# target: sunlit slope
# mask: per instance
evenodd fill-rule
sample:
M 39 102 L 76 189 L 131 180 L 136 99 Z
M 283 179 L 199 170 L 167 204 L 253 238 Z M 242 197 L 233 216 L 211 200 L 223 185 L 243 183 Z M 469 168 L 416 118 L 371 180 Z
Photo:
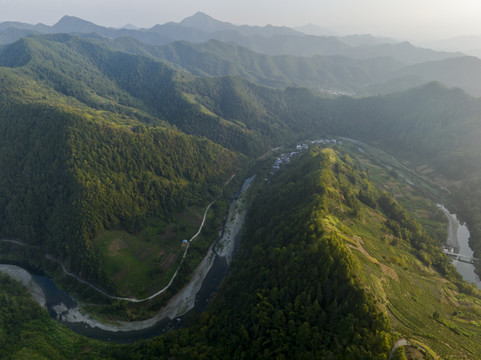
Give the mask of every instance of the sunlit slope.
M 67 266 L 83 276 L 98 281 L 102 279 L 102 270 L 98 265 L 98 257 L 90 241 L 102 230 L 116 228 L 137 232 L 145 226 L 146 219 L 150 217 L 166 219 L 192 205 L 203 206 L 218 194 L 219 186 L 229 178 L 242 157 L 204 138 L 188 135 L 168 126 L 154 115 L 149 114 L 148 108 L 137 104 L 137 100 L 119 88 L 100 72 L 92 70 L 91 60 L 76 53 L 70 57 L 78 60 L 77 67 L 68 62 L 71 47 L 63 47 L 62 42 L 47 46 L 30 39 L 12 45 L 18 52 L 26 57 L 24 61 L 8 52 L 2 53 L 2 63 L 8 67 L 0 67 L 0 81 L 2 88 L 0 99 L 1 148 L 0 165 L 2 176 L 0 183 L 0 199 L 2 236 L 16 238 L 42 246 L 45 250 L 66 262 Z M 59 49 L 48 47 L 57 44 Z
M 290 100 L 290 93 L 256 86 L 238 78 L 198 79 L 184 72 L 178 72 L 164 63 L 151 58 L 114 51 L 90 41 L 66 35 L 52 35 L 35 38 L 25 38 L 5 48 L 0 55 L 0 65 L 5 66 L 4 72 L 17 75 L 21 80 L 17 94 L 23 98 L 24 94 L 36 100 L 53 103 L 68 102 L 102 111 L 120 113 L 127 117 L 136 116 L 141 122 L 152 123 L 164 122 L 175 126 L 180 130 L 190 134 L 203 136 L 230 149 L 248 154 L 260 154 L 278 139 L 285 141 L 291 139 L 296 122 L 306 120 L 279 117 L 279 105 L 285 108 Z
M 426 356 L 475 358 L 480 353 L 478 316 L 480 309 L 479 294 L 461 280 L 439 248 L 439 243 L 428 236 L 421 226 L 386 193 L 378 191 L 348 155 L 331 149 L 314 149 L 292 161 L 266 182 L 262 178 L 250 211 L 242 246 L 229 277 L 206 315 L 202 317 L 199 335 L 195 327 L 191 329 L 196 349 L 203 349 L 214 359 L 226 354 L 232 357 L 251 357 L 256 355 L 313 358 L 333 355 L 337 358 L 385 358 L 394 342 L 401 337 L 408 337 L 413 345 L 420 343 Z M 193 347 L 188 346 L 171 353 L 181 356 L 193 351 Z
M 464 215 L 472 223 L 474 239 L 478 237 L 476 230 L 477 198 L 476 185 L 481 177 L 481 162 L 479 158 L 479 137 L 481 130 L 478 118 L 480 102 L 457 90 L 450 90 L 435 84 L 388 96 L 359 99 L 346 98 L 321 99 L 305 89 L 291 88 L 282 91 L 258 86 L 240 78 L 224 77 L 215 78 L 197 77 L 175 70 L 164 63 L 142 56 L 121 53 L 90 41 L 67 35 L 52 35 L 25 39 L 4 48 L 0 54 L 3 116 L 17 138 L 15 145 L 24 151 L 23 155 L 10 145 L 14 138 L 5 136 L 5 161 L 15 162 L 13 168 L 27 159 L 24 155 L 41 143 L 37 138 L 40 133 L 28 122 L 37 119 L 35 126 L 47 127 L 43 133 L 46 144 L 34 154 L 48 153 L 53 137 L 46 134 L 56 129 L 58 136 L 54 157 L 64 157 L 52 165 L 69 170 L 69 182 L 76 183 L 91 166 L 119 169 L 123 163 L 116 158 L 125 155 L 114 150 L 120 142 L 136 153 L 131 162 L 146 156 L 160 166 L 175 169 L 172 176 L 184 179 L 174 182 L 179 186 L 196 183 L 195 179 L 207 179 L 204 174 L 213 174 L 217 171 L 208 165 L 210 161 L 200 149 L 210 148 L 206 153 L 223 153 L 223 159 L 232 158 L 233 154 L 205 140 L 182 135 L 179 131 L 197 136 L 203 136 L 225 148 L 256 157 L 273 147 L 320 134 L 349 136 L 376 144 L 392 152 L 431 166 L 455 184 L 465 211 Z M 119 215 L 106 215 L 107 220 L 92 215 L 90 222 L 97 224 L 94 229 L 83 231 L 90 237 L 104 227 L 117 222 Z M 106 214 L 117 205 L 109 205 L 115 197 L 106 195 L 109 199 L 92 207 Z M 75 194 L 53 194 L 41 201 L 68 201 Z M 81 160 L 90 159 L 92 165 L 71 162 L 66 165 L 73 148 Z M 220 161 L 219 173 L 227 174 L 230 160 Z M 86 136 L 70 130 L 71 123 L 82 127 Z M 125 189 L 119 183 L 113 186 L 117 191 L 132 192 L 130 184 Z M 22 200 L 14 214 L 22 213 L 28 202 Z M 185 152 L 171 143 L 181 142 L 189 143 Z M 475 190 L 465 196 L 459 191 L 467 186 Z M 129 206 L 129 217 L 143 207 Z M 5 215 L 4 222 L 12 229 L 14 220 Z M 127 166 L 126 173 L 138 172 L 135 164 Z M 45 227 L 47 214 L 41 220 L 30 220 Z M 14 177 L 1 180 L 24 185 Z M 22 233 L 34 233 L 27 225 L 22 227 Z M 31 144 L 21 142 L 31 132 Z M 166 136 L 165 147 L 159 146 L 162 136 Z M 101 182 L 117 177 L 99 176 Z M 167 182 L 161 180 L 159 188 L 167 187 Z M 162 161 L 153 160 L 157 151 Z M 176 154 L 168 154 L 171 146 Z M 88 185 L 95 189 L 95 180 Z M 134 177 L 125 175 L 126 182 Z M 96 145 L 85 140 L 99 141 Z M 74 164 L 79 171 L 71 170 Z M 48 162 L 34 161 L 40 165 Z M 152 174 L 158 175 L 146 165 Z M 95 149 L 104 146 L 100 152 Z M 107 155 L 98 157 L 103 152 Z
M 387 151 L 405 162 L 405 165 L 421 171 L 447 190 L 450 202 L 456 206 L 456 212 L 468 222 L 471 234 L 470 243 L 478 257 L 481 251 L 481 210 L 480 203 L 481 159 L 480 155 L 481 147 L 481 101 L 471 97 L 459 89 L 448 89 L 436 82 L 421 87 L 400 93 L 357 100 L 348 98 L 338 99 L 324 127 L 337 134 L 368 142 Z

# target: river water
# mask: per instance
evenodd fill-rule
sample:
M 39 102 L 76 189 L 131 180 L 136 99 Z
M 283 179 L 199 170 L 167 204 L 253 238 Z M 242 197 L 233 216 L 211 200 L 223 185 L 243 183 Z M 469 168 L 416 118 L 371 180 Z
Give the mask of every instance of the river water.
M 178 328 L 184 324 L 185 313 L 172 318 L 167 317 L 152 319 L 150 325 L 133 330 L 109 329 L 108 325 L 103 329 L 95 324 L 95 319 L 89 322 L 79 321 L 71 321 L 68 316 L 61 316 L 73 309 L 78 309 L 78 304 L 70 296 L 58 288 L 52 280 L 45 276 L 32 275 L 33 280 L 43 290 L 45 300 L 44 304 L 51 315 L 67 327 L 78 333 L 89 337 L 106 341 L 112 341 L 120 343 L 126 343 L 141 339 L 151 338 L 162 334 L 170 330 Z M 205 310 L 211 298 L 228 272 L 230 261 L 239 244 L 242 224 L 246 215 L 246 210 L 242 200 L 242 196 L 237 196 L 231 203 L 227 219 L 224 225 L 222 235 L 211 249 L 214 257 L 206 276 L 202 281 L 202 285 L 194 291 L 195 300 L 190 309 L 199 313 Z M 469 246 L 469 231 L 465 224 L 460 223 L 455 214 L 450 213 L 447 209 L 440 205 L 439 206 L 449 220 L 449 230 L 447 245 L 454 248 L 457 253 L 472 257 L 473 253 Z M 474 271 L 474 265 L 454 260 L 453 264 L 466 281 L 473 283 L 481 290 L 481 281 Z M 246 180 L 239 195 L 243 195 L 253 178 Z
M 448 218 L 449 222 L 449 229 L 448 233 L 447 246 L 454 248 L 454 252 L 470 257 L 474 257 L 472 249 L 469 246 L 469 240 L 470 234 L 466 224 L 461 224 L 457 218 L 456 214 L 451 214 L 443 205 L 438 205 Z M 475 268 L 473 264 L 468 263 L 452 259 L 452 262 L 455 267 L 462 276 L 465 281 L 475 284 L 481 290 L 481 282 L 478 276 L 475 272 Z
M 220 237 L 210 249 L 203 262 L 207 263 L 204 277 L 199 280 L 193 276 L 192 282 L 201 282 L 200 286 L 187 284 L 183 290 L 187 289 L 188 294 L 179 293 L 183 299 L 180 305 L 176 304 L 165 313 L 165 317 L 159 316 L 143 321 L 120 324 L 108 324 L 100 322 L 80 313 L 78 303 L 67 294 L 58 288 L 52 280 L 46 276 L 32 275 L 33 280 L 43 292 L 41 305 L 47 308 L 51 316 L 78 334 L 105 341 L 112 341 L 120 343 L 126 343 L 141 339 L 151 338 L 162 334 L 170 330 L 178 328 L 184 324 L 185 314 L 190 310 L 200 313 L 205 310 L 212 296 L 218 288 L 228 271 L 230 262 L 239 245 L 242 225 L 247 212 L 243 195 L 249 186 L 254 177 L 245 180 L 242 188 L 232 201 L 229 207 L 229 211 Z M 31 277 L 24 269 L 17 268 L 24 272 L 23 277 Z M 6 265 L 11 272 L 11 266 Z

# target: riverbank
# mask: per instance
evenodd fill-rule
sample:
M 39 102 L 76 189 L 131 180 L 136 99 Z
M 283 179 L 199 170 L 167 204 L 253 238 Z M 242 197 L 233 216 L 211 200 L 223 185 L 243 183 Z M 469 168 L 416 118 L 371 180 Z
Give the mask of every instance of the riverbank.
M 448 236 L 446 243 L 451 253 L 460 254 L 465 258 L 472 258 L 474 255 L 472 250 L 469 245 L 469 240 L 470 234 L 466 225 L 460 223 L 455 214 L 451 214 L 444 206 L 438 205 L 448 219 L 449 223 Z M 452 263 L 465 281 L 475 284 L 479 290 L 481 288 L 481 281 L 477 274 L 476 274 L 474 265 L 457 259 L 453 259 Z
M 229 209 L 226 222 L 221 236 L 214 246 L 214 252 L 221 257 L 225 257 L 228 265 L 230 265 L 235 248 L 235 240 L 242 228 L 247 212 L 246 199 L 242 194 L 245 192 L 254 178 L 254 176 L 245 181 L 240 192 L 241 195 L 232 203 Z
M 247 210 L 245 206 L 245 193 L 254 177 L 250 177 L 244 183 L 238 197 L 233 200 L 220 238 L 210 247 L 206 255 L 193 273 L 189 282 L 175 295 L 169 301 L 154 317 L 145 320 L 128 322 L 123 321 L 107 322 L 96 319 L 82 312 L 81 306 L 76 305 L 71 307 L 63 303 L 53 304 L 46 304 L 46 297 L 42 290 L 27 271 L 19 267 L 11 265 L 0 265 L 0 271 L 4 272 L 24 285 L 32 295 L 36 302 L 42 306 L 47 307 L 55 312 L 54 316 L 63 323 L 82 325 L 71 328 L 77 332 L 89 336 L 88 328 L 95 328 L 112 334 L 116 333 L 136 332 L 154 327 L 162 321 L 168 319 L 177 319 L 194 308 L 196 303 L 196 298 L 213 266 L 216 257 L 224 259 L 228 264 L 234 253 L 236 245 L 236 240 L 239 236 Z M 202 228 L 203 222 L 200 229 L 191 239 L 192 241 L 199 233 Z M 206 214 L 211 205 L 209 203 Z
M 446 241 L 446 245 L 454 250 L 455 254 L 459 252 L 459 244 L 457 235 L 458 227 L 459 223 L 456 217 L 447 210 L 443 205 L 439 204 L 436 205 L 443 211 L 443 212 L 446 216 L 448 220 L 448 236 Z
M 145 320 L 129 322 L 121 321 L 108 323 L 92 318 L 87 314 L 82 313 L 79 306 L 69 309 L 65 307 L 60 308 L 59 320 L 70 323 L 79 323 L 87 325 L 93 328 L 97 328 L 105 331 L 114 332 L 125 332 L 142 330 L 152 327 L 162 320 L 167 319 L 171 320 L 183 315 L 189 311 L 194 307 L 196 295 L 200 289 L 204 280 L 212 265 L 215 257 L 211 248 L 201 263 L 196 269 L 193 274 L 190 282 L 186 285 L 174 296 L 170 300 L 154 317 Z
M 19 267 L 14 265 L 10 265 L 0 264 L 0 272 L 5 274 L 16 280 L 22 284 L 32 296 L 35 301 L 42 307 L 46 308 L 46 297 L 43 291 L 34 280 L 30 273 L 23 269 Z

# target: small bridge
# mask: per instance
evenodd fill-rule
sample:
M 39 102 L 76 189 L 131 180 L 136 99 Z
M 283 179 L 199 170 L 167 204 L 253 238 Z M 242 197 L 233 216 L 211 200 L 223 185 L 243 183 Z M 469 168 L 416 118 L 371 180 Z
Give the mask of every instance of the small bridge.
M 450 257 L 452 259 L 462 262 L 473 264 L 479 259 L 469 256 L 452 252 L 451 251 L 447 249 L 443 249 L 443 253 L 444 253 Z

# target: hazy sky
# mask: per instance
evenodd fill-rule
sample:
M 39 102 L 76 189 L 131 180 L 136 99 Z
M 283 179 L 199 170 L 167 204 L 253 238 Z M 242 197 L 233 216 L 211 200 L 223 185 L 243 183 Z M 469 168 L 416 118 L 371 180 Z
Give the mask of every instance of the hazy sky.
M 244 0 L 240 1 L 224 0 L 137 0 L 133 1 L 121 0 L 0 0 L 0 21 L 19 21 L 31 23 L 41 22 L 51 26 L 64 15 L 72 15 L 105 26 L 117 27 L 130 23 L 140 27 L 149 27 L 171 21 L 178 21 L 193 14 L 198 11 L 202 11 L 218 19 L 238 24 L 264 25 L 269 24 L 278 25 L 297 26 L 311 23 L 349 33 L 370 33 L 414 40 L 418 38 L 444 38 L 459 35 L 481 34 L 481 1 L 477 0 L 291 0 Z

